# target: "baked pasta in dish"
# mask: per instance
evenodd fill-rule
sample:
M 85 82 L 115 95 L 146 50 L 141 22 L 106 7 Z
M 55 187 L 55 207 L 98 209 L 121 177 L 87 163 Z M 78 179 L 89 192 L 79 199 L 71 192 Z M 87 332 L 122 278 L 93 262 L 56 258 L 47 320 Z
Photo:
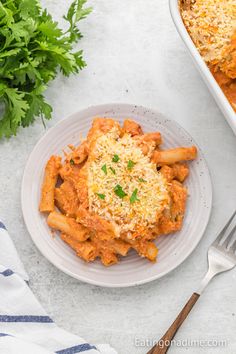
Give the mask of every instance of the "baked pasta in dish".
M 234 109 L 236 111 L 236 0 L 179 0 L 181 14 L 185 25 L 194 43 L 220 86 Z
M 58 156 L 52 156 L 47 163 L 45 170 L 41 199 L 39 208 L 41 212 L 49 214 L 47 220 L 49 226 L 53 229 L 59 230 L 62 240 L 75 250 L 76 254 L 87 262 L 94 261 L 98 256 L 104 265 L 108 266 L 118 262 L 118 256 L 126 256 L 130 249 L 134 249 L 140 256 L 145 257 L 151 261 L 155 261 L 158 251 L 154 241 L 159 235 L 167 234 L 181 229 L 184 216 L 187 196 L 187 190 L 183 183 L 189 173 L 189 167 L 184 161 L 196 159 L 197 147 L 182 147 L 166 150 L 160 150 L 162 139 L 160 132 L 143 133 L 142 128 L 135 121 L 126 119 L 122 127 L 117 121 L 107 118 L 95 118 L 86 139 L 77 147 L 69 146 L 70 150 L 63 159 Z

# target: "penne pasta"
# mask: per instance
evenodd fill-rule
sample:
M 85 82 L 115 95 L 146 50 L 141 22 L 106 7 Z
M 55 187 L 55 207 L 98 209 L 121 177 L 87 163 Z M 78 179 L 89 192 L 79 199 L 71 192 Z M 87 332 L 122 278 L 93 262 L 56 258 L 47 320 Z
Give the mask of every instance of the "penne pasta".
M 128 252 L 131 247 L 131 245 L 126 242 L 125 242 L 121 240 L 113 240 L 110 245 L 110 246 L 114 251 L 117 255 L 118 254 L 122 256 L 126 256 Z
M 104 234 L 102 235 L 105 239 L 105 235 L 110 239 L 114 238 L 117 234 L 116 226 L 115 224 L 103 219 L 98 215 L 89 213 L 89 211 L 83 208 L 80 208 L 77 214 L 77 219 L 76 217 L 77 222 L 78 222 L 82 224 L 86 227 L 94 230 L 98 233 Z
M 74 217 L 75 219 L 79 206 L 79 200 L 75 188 L 74 190 L 73 184 L 69 181 L 64 181 L 59 188 L 55 188 L 55 203 L 58 208 L 61 212 L 67 216 Z
M 160 218 L 158 227 L 159 229 L 159 233 L 163 234 L 167 234 L 180 230 L 182 226 L 186 205 L 187 197 L 187 189 L 179 182 L 174 180 L 171 185 L 170 187 L 171 203 L 169 210 L 166 210 Z
M 120 256 L 126 257 L 130 249 L 134 249 L 140 256 L 152 261 L 156 261 L 158 250 L 153 241 L 160 235 L 167 234 L 181 229 L 186 208 L 187 190 L 183 184 L 189 173 L 189 165 L 181 161 L 195 160 L 197 153 L 196 146 L 162 150 L 159 147 L 163 140 L 160 132 L 144 133 L 139 124 L 129 118 L 125 120 L 122 129 L 119 123 L 109 118 L 95 118 L 86 140 L 78 147 L 70 146 L 71 152 L 66 155 L 62 164 L 60 157 L 52 156 L 46 166 L 39 211 L 49 213 L 47 220 L 48 225 L 53 229 L 60 231 L 60 238 L 75 251 L 77 256 L 89 263 L 99 257 L 103 265 L 109 266 L 117 263 Z M 58 174 L 62 184 L 57 185 Z M 56 205 L 60 212 L 54 210 Z
M 117 257 L 113 252 L 106 250 L 101 250 L 100 252 L 100 256 L 102 263 L 106 266 L 110 266 L 117 263 L 118 262 L 118 258 Z
M 137 251 L 140 256 L 145 257 L 151 261 L 155 261 L 158 253 L 158 250 L 154 242 L 138 242 L 134 244 L 133 248 Z
M 71 164 L 80 164 L 85 161 L 88 156 L 89 150 L 89 145 L 87 141 L 84 141 L 83 143 L 76 148 L 72 150 L 73 151 L 66 156 L 66 161 L 70 163 Z M 72 149 L 72 146 L 69 147 Z
M 177 163 L 170 166 L 166 165 L 163 165 L 160 170 L 160 172 L 166 179 L 169 182 L 175 179 L 181 182 L 185 182 L 183 181 L 188 177 L 189 173 L 189 168 L 187 164 L 185 163 Z
M 162 144 L 162 137 L 160 132 L 155 132 L 153 133 L 148 133 L 144 134 L 141 136 L 141 140 L 148 143 L 154 143 L 156 147 Z
M 137 142 L 137 144 L 141 149 L 144 155 L 148 155 L 149 156 L 153 153 L 154 149 L 162 143 L 162 138 L 160 133 L 159 132 L 156 132 L 152 133 L 147 133 L 142 135 L 138 135 L 134 136 L 134 138 Z
M 181 182 L 184 182 L 187 177 L 188 177 L 189 173 L 189 168 L 187 164 L 185 163 L 177 163 L 173 165 L 172 166 L 174 177 L 174 178 Z
M 124 135 L 126 133 L 130 134 L 132 136 L 138 136 L 143 134 L 142 129 L 140 125 L 134 121 L 129 119 L 126 119 L 124 122 L 122 130 L 122 135 Z
M 114 121 L 113 119 L 107 118 L 95 118 L 93 121 L 92 126 L 88 133 L 87 140 L 89 144 L 89 150 L 91 150 L 91 144 L 100 136 L 111 131 L 114 127 L 119 131 L 121 131 L 121 128 L 118 122 Z
M 42 188 L 41 199 L 39 207 L 40 212 L 52 212 L 54 209 L 54 198 L 55 188 L 57 181 L 59 170 L 61 166 L 61 158 L 57 156 L 52 156 L 47 163 L 45 170 L 43 183 Z
M 172 167 L 167 165 L 163 165 L 160 170 L 160 173 L 165 177 L 168 182 L 171 182 L 173 180 L 175 176 L 174 171 Z
M 62 233 L 61 236 L 62 240 L 66 242 L 69 246 L 75 250 L 77 255 L 83 259 L 88 262 L 94 261 L 97 256 L 98 256 L 97 249 L 94 243 L 91 241 L 77 242 L 79 241 L 70 236 Z
M 181 147 L 173 149 L 158 151 L 154 151 L 152 158 L 152 161 L 159 166 L 166 165 L 171 165 L 176 163 L 182 161 L 194 160 L 197 156 L 197 148 L 194 146 L 190 147 Z
M 49 214 L 47 221 L 48 225 L 52 228 L 61 231 L 61 232 L 66 234 L 81 242 L 87 240 L 89 236 L 89 231 L 87 228 L 80 224 L 76 222 L 74 218 L 71 218 L 59 213 L 54 211 Z

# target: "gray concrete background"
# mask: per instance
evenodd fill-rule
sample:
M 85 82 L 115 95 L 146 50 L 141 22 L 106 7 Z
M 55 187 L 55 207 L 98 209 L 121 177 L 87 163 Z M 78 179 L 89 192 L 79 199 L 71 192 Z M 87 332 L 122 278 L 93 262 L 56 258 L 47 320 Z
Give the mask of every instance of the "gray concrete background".
M 47 98 L 54 108 L 53 120 L 47 123 L 47 128 L 74 112 L 90 105 L 113 102 L 135 103 L 159 110 L 167 116 L 177 121 L 192 134 L 204 152 L 211 172 L 214 192 L 213 208 L 210 222 L 204 237 L 194 253 L 177 269 L 163 279 L 136 288 L 120 289 L 107 289 L 84 284 L 62 273 L 53 266 L 38 252 L 25 228 L 22 216 L 20 202 L 20 189 L 23 170 L 28 157 L 35 144 L 45 131 L 39 119 L 32 127 L 20 131 L 17 137 L 7 141 L 0 141 L 0 187 L 1 192 L 0 215 L 7 226 L 31 280 L 30 286 L 47 311 L 60 326 L 79 335 L 92 342 L 109 342 L 122 354 L 145 353 L 148 348 L 143 346 L 145 340 L 152 340 L 161 336 L 186 300 L 195 289 L 207 267 L 206 252 L 209 245 L 222 225 L 236 206 L 236 139 L 194 66 L 171 21 L 167 0 L 128 0 L 124 1 L 112 0 L 90 0 L 89 4 L 94 7 L 94 12 L 80 26 L 85 36 L 78 46 L 83 48 L 88 67 L 79 75 L 66 79 L 59 75 L 47 91 Z M 188 348 L 188 353 L 236 353 L 236 296 L 236 269 L 222 275 L 211 284 L 178 334 L 177 339 L 227 340 L 227 347 Z M 43 3 L 58 20 L 69 5 L 70 0 L 44 0 Z M 171 348 L 170 353 L 184 353 L 187 348 Z

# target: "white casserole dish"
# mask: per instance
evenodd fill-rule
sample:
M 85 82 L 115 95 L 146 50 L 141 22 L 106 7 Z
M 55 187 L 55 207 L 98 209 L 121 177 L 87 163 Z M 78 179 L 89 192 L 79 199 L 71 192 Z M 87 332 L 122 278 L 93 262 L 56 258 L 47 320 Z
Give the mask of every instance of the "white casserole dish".
M 216 101 L 216 102 L 224 115 L 228 123 L 231 127 L 236 136 L 236 114 L 230 104 L 223 92 L 211 73 L 206 64 L 199 53 L 192 40 L 186 29 L 182 20 L 178 4 L 178 0 L 169 0 L 170 11 L 174 23 L 183 41 L 187 47 L 199 71 L 212 94 Z

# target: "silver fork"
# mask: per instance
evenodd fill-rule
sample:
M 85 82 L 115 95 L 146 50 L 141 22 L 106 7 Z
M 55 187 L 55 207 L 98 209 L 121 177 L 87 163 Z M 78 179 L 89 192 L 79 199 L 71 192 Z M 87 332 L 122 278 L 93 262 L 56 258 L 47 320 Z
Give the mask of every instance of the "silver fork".
M 236 232 L 236 225 L 230 229 L 231 226 L 236 214 L 236 211 L 235 211 L 216 239 L 211 245 L 208 250 L 208 270 L 205 276 L 202 280 L 200 286 L 196 292 L 194 292 L 184 307 L 175 320 L 164 335 L 153 348 L 149 350 L 147 354 L 163 354 L 167 352 L 171 344 L 171 341 L 197 301 L 205 288 L 213 277 L 220 273 L 230 270 L 236 266 L 236 240 L 232 241 Z

